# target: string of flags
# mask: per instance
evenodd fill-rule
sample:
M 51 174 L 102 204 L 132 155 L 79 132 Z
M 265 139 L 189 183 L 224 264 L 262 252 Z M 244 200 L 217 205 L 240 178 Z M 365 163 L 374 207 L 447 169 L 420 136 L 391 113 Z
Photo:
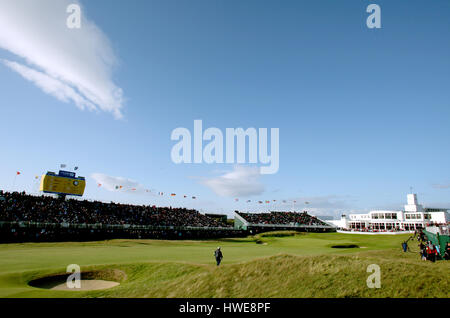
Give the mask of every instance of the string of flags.
M 67 165 L 65 164 L 60 164 L 60 168 L 65 169 L 63 168 L 67 168 Z M 77 171 L 79 168 L 80 167 L 76 166 L 72 169 L 75 171 Z
M 286 203 L 291 202 L 295 204 L 297 203 L 297 200 L 279 200 L 273 199 L 275 200 L 254 200 L 256 201 L 248 200 L 244 201 L 247 203 L 251 203 L 253 202 L 259 204 L 267 204 L 279 202 Z M 240 200 L 239 198 L 235 198 L 234 200 L 235 202 L 239 202 Z M 305 204 L 309 204 L 310 203 L 306 201 Z
M 137 187 L 126 187 L 122 185 L 119 184 L 114 186 L 114 190 L 119 191 L 131 191 L 135 193 L 141 192 L 142 191 L 146 193 L 153 193 L 152 190 L 148 189 L 144 189 L 140 191 L 139 192 Z M 197 200 L 198 196 L 191 196 L 184 194 L 181 198 L 188 199 Z M 104 184 L 101 183 L 97 183 L 97 188 L 104 188 Z M 22 175 L 22 171 L 16 171 L 15 176 L 15 178 L 20 175 Z M 164 196 L 164 192 L 154 192 L 159 196 Z M 68 166 L 65 164 L 60 164 L 61 169 L 62 168 L 66 168 Z M 170 197 L 176 197 L 177 195 L 176 193 L 172 193 L 171 192 Z M 41 176 L 37 175 L 33 177 L 35 178 L 33 179 L 38 180 Z M 77 170 L 80 168 L 77 166 L 72 170 Z
M 275 200 L 277 199 L 269 200 L 257 200 L 253 201 L 249 199 L 248 200 L 242 201 L 248 204 L 253 202 L 259 204 L 267 204 L 279 202 L 286 203 L 290 202 L 296 205 L 297 201 L 298 200 Z M 117 185 L 113 188 L 116 190 L 129 190 L 135 192 L 139 191 L 136 187 L 131 188 L 127 188 L 121 185 Z M 198 196 L 189 196 L 185 194 L 181 197 L 185 199 L 191 198 L 192 200 L 196 200 Z M 16 177 L 20 175 L 22 175 L 22 171 L 16 171 Z M 178 195 L 175 193 L 170 193 L 169 197 L 175 197 Z M 151 193 L 153 192 L 149 189 L 144 189 L 145 193 Z M 159 196 L 164 196 L 164 192 L 157 192 L 158 197 Z M 99 183 L 97 183 L 97 187 L 99 188 L 103 187 L 103 184 Z M 236 202 L 240 202 L 240 198 L 235 198 L 234 201 Z M 61 164 L 61 168 L 63 168 L 67 166 L 65 164 Z M 35 176 L 34 179 L 37 180 L 41 177 L 39 176 Z M 311 202 L 305 201 L 304 204 L 308 205 Z M 74 170 L 78 170 L 78 167 L 75 167 Z
M 136 188 L 127 188 L 121 185 L 117 185 L 113 188 L 116 190 L 129 190 L 135 192 L 139 190 Z M 190 197 L 193 201 L 197 199 L 197 196 L 192 196 L 184 195 L 182 196 L 185 200 L 186 199 Z M 151 193 L 153 192 L 149 189 L 144 189 L 143 191 L 146 193 Z M 169 197 L 175 197 L 178 195 L 175 193 L 170 193 Z M 164 196 L 164 192 L 157 192 L 157 195 L 160 196 Z M 98 183 L 97 186 L 99 188 L 103 186 L 101 183 Z

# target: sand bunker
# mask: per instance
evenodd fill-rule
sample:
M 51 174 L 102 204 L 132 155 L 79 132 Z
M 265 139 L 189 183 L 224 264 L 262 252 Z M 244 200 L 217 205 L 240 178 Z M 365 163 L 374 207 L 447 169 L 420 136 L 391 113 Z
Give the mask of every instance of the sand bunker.
M 80 282 L 81 288 L 68 288 L 66 282 L 63 283 L 50 288 L 52 290 L 76 291 L 82 291 L 99 290 L 111 288 L 120 285 L 120 283 L 111 281 L 99 280 L 81 280 Z
M 333 248 L 359 248 L 359 246 L 354 244 L 343 244 L 341 245 L 336 245 L 330 246 Z
M 80 288 L 69 288 L 67 285 L 67 279 L 70 274 L 57 274 L 36 279 L 29 282 L 29 285 L 33 287 L 52 290 L 69 291 L 86 291 L 107 289 L 112 288 L 117 286 L 126 279 L 126 275 L 123 271 L 117 270 L 103 270 L 101 271 L 97 271 L 81 272 Z

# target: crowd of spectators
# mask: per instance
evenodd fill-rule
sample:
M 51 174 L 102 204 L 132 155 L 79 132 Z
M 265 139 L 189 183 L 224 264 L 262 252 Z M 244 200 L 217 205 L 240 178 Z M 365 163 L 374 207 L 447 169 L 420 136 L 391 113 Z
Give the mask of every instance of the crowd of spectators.
M 413 237 L 417 237 L 418 242 L 419 242 L 418 246 L 420 251 L 421 260 L 434 262 L 441 259 L 448 260 L 450 259 L 450 247 L 448 242 L 446 243 L 445 250 L 441 252 L 439 244 L 435 245 L 427 236 L 423 231 L 419 229 L 420 230 L 416 230 Z M 401 245 L 405 245 L 407 247 L 407 240 Z M 404 247 L 405 253 L 407 248 Z
M 144 225 L 159 226 L 170 226 L 181 227 L 185 226 L 198 227 L 230 227 L 231 225 L 221 222 L 217 219 L 206 216 L 193 209 L 150 206 L 140 205 L 142 206 L 114 203 L 105 203 L 96 201 L 78 200 L 73 199 L 65 200 L 47 196 L 34 196 L 16 192 L 11 193 L 0 191 L 0 221 L 13 222 L 67 223 L 72 224 Z
M 301 213 L 295 212 L 281 212 L 259 213 L 247 213 L 237 212 L 238 214 L 251 224 L 281 225 L 289 225 L 296 226 L 300 225 L 319 226 L 327 226 L 327 224 L 316 217 L 309 215 L 306 211 Z

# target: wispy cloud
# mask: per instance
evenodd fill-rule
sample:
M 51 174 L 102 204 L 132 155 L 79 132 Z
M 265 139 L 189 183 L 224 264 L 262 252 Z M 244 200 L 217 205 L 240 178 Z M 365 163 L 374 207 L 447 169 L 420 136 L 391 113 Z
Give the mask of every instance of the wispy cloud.
M 224 175 L 212 178 L 205 178 L 201 180 L 201 183 L 213 190 L 217 195 L 227 197 L 245 197 L 259 195 L 265 191 L 265 188 L 260 179 L 260 169 L 257 167 L 235 166 L 233 171 L 225 173 Z
M 69 29 L 66 25 L 68 14 L 66 10 L 68 5 L 74 3 L 79 4 L 78 0 L 42 0 L 38 1 L 30 0 L 0 0 L 0 47 L 16 55 L 20 61 L 1 60 L 5 65 L 36 85 L 46 93 L 51 95 L 64 102 L 72 101 L 79 109 L 84 109 L 111 112 L 116 118 L 121 118 L 124 100 L 122 89 L 114 84 L 112 77 L 112 70 L 118 63 L 107 36 L 88 18 L 84 9 L 82 11 L 82 23 L 80 29 Z
M 23 65 L 16 62 L 12 62 L 7 60 L 1 60 L 1 62 L 10 68 L 18 73 L 23 77 L 28 80 L 32 82 L 46 93 L 53 96 L 59 100 L 63 102 L 67 102 L 71 101 L 75 103 L 76 106 L 83 110 L 87 107 L 88 109 L 93 110 L 97 109 L 94 105 L 79 94 L 71 87 L 63 82 L 57 79 L 51 77 L 44 73 L 35 70 Z
M 432 187 L 436 189 L 448 189 L 450 188 L 450 184 L 433 184 Z
M 101 187 L 109 191 L 117 191 L 117 187 L 123 187 L 119 190 L 126 192 L 135 193 L 141 193 L 145 191 L 145 187 L 137 181 L 127 178 L 121 177 L 111 176 L 101 173 L 93 173 L 91 176 L 97 183 L 101 185 Z
M 283 201 L 277 203 L 275 210 L 282 210 L 286 211 L 290 210 L 294 207 L 297 211 L 307 210 L 310 214 L 318 216 L 330 216 L 334 218 L 339 218 L 342 214 L 357 213 L 367 213 L 360 209 L 355 209 L 355 205 L 354 203 L 355 199 L 349 196 L 333 195 L 324 195 L 322 196 L 300 196 L 292 198 L 283 203 Z M 296 201 L 295 205 L 292 201 Z

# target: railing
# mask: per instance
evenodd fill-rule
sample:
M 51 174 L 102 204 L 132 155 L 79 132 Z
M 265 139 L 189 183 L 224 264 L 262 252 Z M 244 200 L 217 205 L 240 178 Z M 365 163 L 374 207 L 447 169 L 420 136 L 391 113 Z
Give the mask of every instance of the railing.
M 229 231 L 235 231 L 234 227 L 207 227 L 185 226 L 162 226 L 140 225 L 125 224 L 121 225 L 111 224 L 100 224 L 102 223 L 94 224 L 54 223 L 40 222 L 24 222 L 26 221 L 12 222 L 0 221 L 0 227 L 3 227 L 5 225 L 16 226 L 22 228 L 42 227 L 43 228 L 61 228 L 84 229 L 108 229 L 131 230 L 190 230 L 195 231 L 202 230 Z
M 289 224 L 274 224 L 254 223 L 249 223 L 248 226 L 268 227 L 281 227 L 300 228 L 327 228 L 327 229 L 331 228 L 335 228 L 335 226 L 327 225 L 315 225 L 297 224 L 293 224 L 295 225 Z

